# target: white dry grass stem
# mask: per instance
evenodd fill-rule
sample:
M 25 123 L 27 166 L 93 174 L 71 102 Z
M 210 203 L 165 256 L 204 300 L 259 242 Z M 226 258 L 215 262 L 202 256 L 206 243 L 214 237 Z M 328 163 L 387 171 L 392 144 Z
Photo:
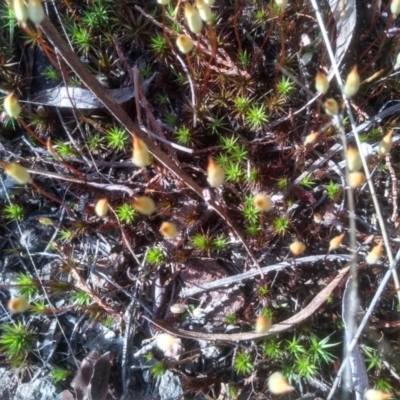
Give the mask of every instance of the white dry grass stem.
M 362 146 L 357 131 L 355 122 L 347 96 L 345 95 L 344 88 L 341 78 L 339 69 L 328 37 L 326 28 L 316 0 L 311 0 L 316 16 L 332 65 L 333 70 L 336 77 L 339 88 L 340 88 L 347 111 L 354 136 L 359 150 Z M 394 261 L 390 246 L 388 237 L 376 194 L 365 158 L 361 151 L 361 159 L 374 205 L 389 261 L 391 272 L 394 280 L 398 298 L 400 304 L 399 282 L 397 274 L 394 268 Z M 350 350 L 357 344 L 357 333 L 362 331 L 363 324 L 355 332 L 355 323 L 354 316 L 356 311 L 357 305 L 356 301 L 357 297 L 356 286 L 356 265 L 354 261 L 351 267 L 352 275 L 352 289 L 349 306 L 352 308 L 349 313 L 349 319 L 352 321 L 347 321 L 347 325 L 349 330 L 349 336 L 354 338 L 345 348 L 346 356 L 347 361 Z M 356 243 L 355 236 L 355 230 L 354 207 L 353 198 L 351 194 L 351 189 L 349 189 L 349 194 L 348 198 L 349 202 L 350 226 L 350 240 L 352 251 L 354 251 Z M 344 130 L 338 118 L 339 124 L 343 145 L 344 152 L 346 147 Z M 351 386 L 351 370 L 347 369 L 346 379 L 348 386 Z M 342 364 L 341 369 L 342 374 L 348 362 Z M 346 172 L 347 182 L 349 182 L 348 177 L 349 172 L 346 165 Z
M 182 67 L 188 79 L 189 85 L 190 85 L 192 102 L 193 114 L 193 127 L 195 128 L 197 125 L 196 101 L 196 97 L 195 93 L 194 86 L 190 73 L 186 65 L 182 59 L 178 54 L 175 54 L 177 60 L 178 60 Z
M 339 86 L 348 110 L 353 130 L 355 131 L 355 123 L 351 113 L 350 107 L 348 107 L 347 97 L 344 93 L 344 86 L 343 86 L 339 70 L 327 35 L 325 26 L 317 4 L 316 0 L 311 0 L 317 19 L 334 71 Z M 349 333 L 349 337 L 353 337 L 356 330 L 356 323 L 354 317 L 356 313 L 358 305 L 357 286 L 357 268 L 356 257 L 353 257 L 350 268 L 352 278 L 351 283 L 351 288 L 349 298 L 349 306 L 348 321 L 345 322 Z M 350 245 L 352 253 L 355 255 L 356 249 L 356 236 L 355 213 L 353 189 L 349 187 L 347 191 L 347 195 L 349 215 L 349 223 Z M 333 120 L 338 127 L 343 149 L 343 159 L 346 159 L 346 149 L 347 149 L 345 132 L 342 123 L 342 116 L 333 116 Z M 351 373 L 350 369 L 347 369 L 346 378 L 347 386 L 351 388 Z M 349 183 L 349 170 L 347 162 L 345 168 L 346 181 Z M 345 345 L 344 350 L 345 354 L 349 354 L 348 350 Z M 364 159 L 363 165 L 365 169 L 368 169 Z M 359 145 L 359 140 L 356 144 Z

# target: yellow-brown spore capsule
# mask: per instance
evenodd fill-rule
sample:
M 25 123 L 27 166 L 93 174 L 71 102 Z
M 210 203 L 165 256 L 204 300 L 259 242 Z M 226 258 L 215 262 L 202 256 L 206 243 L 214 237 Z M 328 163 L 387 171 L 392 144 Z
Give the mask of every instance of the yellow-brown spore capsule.
M 392 145 L 392 140 L 393 130 L 392 130 L 386 135 L 385 135 L 378 145 L 378 154 L 382 157 L 389 153 L 391 149 Z
M 28 310 L 30 306 L 28 300 L 24 297 L 17 297 L 9 300 L 7 307 L 11 312 L 18 313 L 24 312 Z
M 205 0 L 196 0 L 196 8 L 198 9 L 200 17 L 204 22 L 208 23 L 208 24 L 212 22 L 212 12 L 210 7 L 203 1 Z
M 156 208 L 154 201 L 149 197 L 145 196 L 142 196 L 132 200 L 132 205 L 134 209 L 140 213 L 145 215 L 149 215 L 155 212 Z
M 274 0 L 275 4 L 282 10 L 284 10 L 286 8 L 288 1 L 289 0 Z
M 363 185 L 366 181 L 366 177 L 364 173 L 362 172 L 351 172 L 349 175 L 349 186 L 355 188 L 357 188 Z
M 173 223 L 167 222 L 166 221 L 162 223 L 160 228 L 159 230 L 160 232 L 164 237 L 173 238 L 177 236 L 177 230 L 176 226 Z
M 331 239 L 329 245 L 329 250 L 327 251 L 331 252 L 330 251 L 338 249 L 341 245 L 344 237 L 345 237 L 345 233 L 343 233 Z
M 175 304 L 170 307 L 170 311 L 175 314 L 182 314 L 186 312 L 187 310 L 187 306 L 183 304 Z
M 357 66 L 354 66 L 353 68 L 347 77 L 344 87 L 344 92 L 348 98 L 352 97 L 358 92 L 360 85 L 360 79 Z
M 254 204 L 258 211 L 262 212 L 266 212 L 270 211 L 273 207 L 273 204 L 271 200 L 267 195 L 260 193 L 255 195 L 254 200 Z
M 318 224 L 320 224 L 322 221 L 322 217 L 320 213 L 316 212 L 315 214 L 314 212 L 313 218 L 314 222 Z
M 38 220 L 42 225 L 48 226 L 53 225 L 53 221 L 49 218 L 45 217 L 39 217 Z
M 11 93 L 5 97 L 3 105 L 6 112 L 11 118 L 16 118 L 20 115 L 21 111 L 21 108 L 19 104 L 18 99 L 13 93 Z
M 219 186 L 224 182 L 225 178 L 225 174 L 223 170 L 214 160 L 214 159 L 210 156 L 208 160 L 207 172 L 209 185 L 213 187 L 217 187 Z
M 25 4 L 24 0 L 14 0 L 13 5 L 13 9 L 15 17 L 17 21 L 23 24 L 27 22 L 28 16 L 28 10 L 26 5 Z
M 316 90 L 322 94 L 326 94 L 329 88 L 329 82 L 327 76 L 322 72 L 317 72 L 315 80 L 315 84 Z
M 380 390 L 374 389 L 368 389 L 364 394 L 364 396 L 365 400 L 386 400 L 391 398 L 393 396 Z
M 271 393 L 277 395 L 287 393 L 294 390 L 295 389 L 291 386 L 289 384 L 284 376 L 281 372 L 276 372 L 269 376 L 268 381 L 268 387 Z
M 397 17 L 400 13 L 400 0 L 392 0 L 390 7 L 390 9 L 393 15 L 393 18 L 397 18 Z
M 325 110 L 328 115 L 338 115 L 339 113 L 339 108 L 338 104 L 335 99 L 331 98 L 329 99 L 327 99 L 324 104 Z
M 41 0 L 29 0 L 28 3 L 28 12 L 29 18 L 35 25 L 39 25 L 44 19 L 46 15 L 45 14 L 42 2 Z
M 190 31 L 196 34 L 201 32 L 202 28 L 202 20 L 199 13 L 190 3 L 186 2 L 184 5 L 184 14 Z
M 298 256 L 302 254 L 306 249 L 306 245 L 303 243 L 299 241 L 294 241 L 289 247 L 291 252 L 296 256 Z
M 373 247 L 369 253 L 366 258 L 366 262 L 370 265 L 376 264 L 382 256 L 383 252 L 383 243 L 381 240 L 377 245 Z
M 21 165 L 17 163 L 9 163 L 4 165 L 4 169 L 7 175 L 11 176 L 14 180 L 15 179 L 18 183 L 23 184 L 31 183 L 32 179 L 27 169 Z
M 107 199 L 105 198 L 98 200 L 95 206 L 95 212 L 97 216 L 102 217 L 103 217 L 108 213 L 109 209 L 109 204 Z
M 319 135 L 317 132 L 313 132 L 306 136 L 306 137 L 304 141 L 304 145 L 307 146 L 307 145 L 315 143 L 316 140 L 318 139 Z
M 271 319 L 263 315 L 261 315 L 256 319 L 255 328 L 255 332 L 260 334 L 268 332 L 271 326 Z
M 178 339 L 169 334 L 163 333 L 159 335 L 158 335 L 156 339 L 156 343 L 158 348 L 164 352 L 171 350 L 171 349 L 174 344 Z
M 132 160 L 135 165 L 139 167 L 146 167 L 150 162 L 150 156 L 147 145 L 144 142 L 144 141 L 139 138 L 135 135 L 133 139 L 134 143 L 133 154 Z
M 348 167 L 351 172 L 358 171 L 362 169 L 362 162 L 360 154 L 357 148 L 357 147 L 349 145 L 347 149 L 346 154 L 347 163 Z
M 179 35 L 176 41 L 176 44 L 178 48 L 181 53 L 186 54 L 190 52 L 193 48 L 193 42 L 189 36 L 182 34 L 180 35 Z

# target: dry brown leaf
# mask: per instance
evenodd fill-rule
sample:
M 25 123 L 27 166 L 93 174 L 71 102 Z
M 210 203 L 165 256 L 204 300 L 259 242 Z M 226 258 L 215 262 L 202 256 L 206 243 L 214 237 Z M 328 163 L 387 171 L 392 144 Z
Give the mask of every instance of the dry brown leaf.
M 88 391 L 88 387 L 93 376 L 95 363 L 101 357 L 101 353 L 98 350 L 94 349 L 84 358 L 72 382 L 71 381 L 71 386 L 75 391 L 77 400 L 82 400 L 87 398 Z

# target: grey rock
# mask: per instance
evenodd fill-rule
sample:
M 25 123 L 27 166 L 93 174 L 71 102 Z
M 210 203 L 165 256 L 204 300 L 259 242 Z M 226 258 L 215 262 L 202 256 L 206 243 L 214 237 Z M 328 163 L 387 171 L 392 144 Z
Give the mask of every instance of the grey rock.
M 0 399 L 5 400 L 12 400 L 13 398 L 12 394 L 18 385 L 19 384 L 19 380 L 17 374 L 5 368 L 0 368 Z
M 41 345 L 40 352 L 43 358 L 47 363 L 51 362 L 57 346 L 62 336 L 61 331 L 57 329 L 58 327 L 58 323 L 56 319 L 49 319 L 44 320 L 41 328 L 44 333 L 44 341 Z
M 10 271 L 6 271 L 2 276 L 2 280 L 6 287 L 10 295 L 10 297 L 16 297 L 19 295 L 19 291 L 18 287 L 14 286 L 17 282 L 19 275 L 15 272 Z
M 7 192 L 9 196 L 10 195 L 10 191 L 15 187 L 18 186 L 18 183 L 12 178 L 4 174 L 2 175 L 3 179 L 4 185 L 6 189 L 5 191 L 3 185 L 0 185 L 0 199 L 3 200 L 7 200 Z
M 167 371 L 167 372 L 163 374 L 161 378 L 160 377 L 159 393 L 161 400 L 176 400 L 182 397 L 183 392 L 179 377 L 174 375 L 171 371 Z
M 37 234 L 36 230 L 32 229 L 25 229 L 27 230 L 22 230 L 22 234 L 20 238 L 20 242 L 21 246 L 32 252 L 38 251 L 42 246 L 42 238 Z
M 45 377 L 41 378 L 38 378 L 31 382 L 19 385 L 12 400 L 33 400 L 31 399 L 40 400 L 54 400 L 57 395 L 57 390 L 52 381 L 50 377 Z
M 142 375 L 144 382 L 149 383 L 151 382 L 152 378 L 150 371 L 151 370 L 146 370 L 144 371 L 143 371 Z M 155 362 L 152 363 L 155 364 Z
M 115 332 L 109 329 L 98 323 L 92 328 L 89 323 L 83 325 L 83 328 L 86 347 L 88 350 L 99 349 L 103 353 L 110 351 L 113 353 L 116 358 L 119 358 L 122 352 L 123 344 L 123 337 L 118 336 Z
M 202 354 L 206 359 L 210 359 L 211 360 L 219 358 L 222 353 L 222 349 L 219 347 L 210 345 L 210 342 L 201 340 L 198 341 L 200 348 L 200 350 Z

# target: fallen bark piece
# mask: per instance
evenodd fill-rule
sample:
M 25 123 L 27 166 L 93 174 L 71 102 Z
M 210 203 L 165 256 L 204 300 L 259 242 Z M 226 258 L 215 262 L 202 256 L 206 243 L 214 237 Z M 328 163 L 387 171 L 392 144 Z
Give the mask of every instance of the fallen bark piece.
M 83 360 L 70 386 L 75 390 L 76 398 L 79 400 L 89 399 L 87 400 L 105 400 L 108 393 L 108 385 L 111 363 L 111 353 L 109 352 L 102 355 L 98 350 L 92 350 Z
M 243 291 L 240 289 L 232 291 L 228 288 L 224 288 L 219 290 L 211 290 L 201 296 L 200 301 L 208 305 L 206 310 L 213 318 L 215 323 L 224 321 L 226 315 L 236 314 L 244 306 L 245 298 Z M 180 276 L 186 286 L 196 288 L 200 285 L 206 284 L 228 276 L 227 271 L 223 268 L 213 259 L 207 259 L 193 258 L 186 261 L 186 268 L 181 271 Z
M 368 376 L 364 359 L 363 358 L 358 343 L 355 344 L 352 350 L 348 353 L 346 346 L 348 347 L 353 339 L 355 327 L 348 324 L 354 316 L 350 315 L 351 311 L 351 304 L 357 301 L 353 298 L 351 277 L 347 281 L 342 301 L 342 318 L 345 330 L 346 343 L 344 345 L 350 361 L 351 373 L 351 385 L 355 390 L 357 400 L 362 400 L 362 394 L 368 389 L 369 385 Z
M 308 305 L 299 312 L 290 318 L 277 324 L 274 324 L 268 332 L 259 334 L 252 332 L 247 332 L 232 334 L 209 334 L 201 332 L 188 331 L 167 326 L 166 324 L 160 322 L 160 327 L 166 331 L 174 335 L 190 339 L 227 342 L 250 340 L 256 340 L 285 331 L 302 322 L 313 314 L 326 300 L 349 270 L 351 266 L 347 265 L 338 274 Z
M 96 109 L 105 108 L 104 104 L 93 94 L 91 90 L 77 87 L 58 87 L 38 93 L 32 101 L 33 104 L 44 105 L 65 108 L 90 109 Z M 126 87 L 128 88 L 112 89 L 105 89 L 116 101 L 119 104 L 124 103 L 131 99 L 135 96 L 133 87 Z

